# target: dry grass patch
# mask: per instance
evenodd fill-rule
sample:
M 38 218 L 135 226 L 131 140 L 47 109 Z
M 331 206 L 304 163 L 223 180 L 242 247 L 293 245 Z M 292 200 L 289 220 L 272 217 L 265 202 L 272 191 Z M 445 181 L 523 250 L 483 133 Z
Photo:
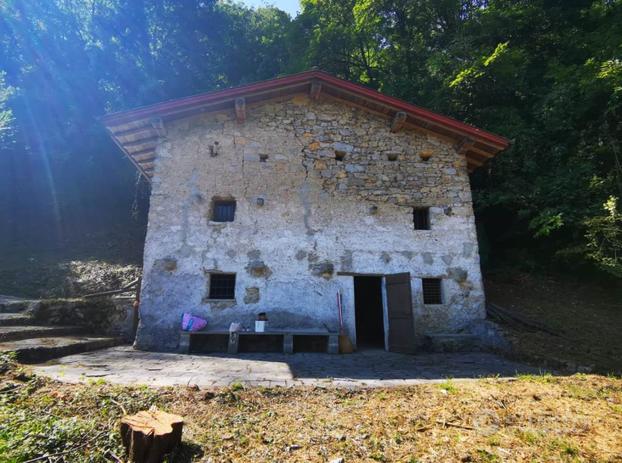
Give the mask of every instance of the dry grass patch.
M 185 416 L 184 445 L 173 461 L 211 461 L 215 462 L 280 461 L 319 462 L 342 458 L 346 461 L 427 462 L 453 462 L 539 461 L 546 462 L 595 461 L 606 462 L 622 461 L 622 379 L 580 375 L 570 377 L 526 376 L 508 382 L 495 379 L 472 381 L 447 381 L 443 383 L 392 389 L 349 390 L 324 388 L 245 388 L 240 386 L 209 391 L 190 388 L 147 389 L 113 386 L 100 382 L 87 385 L 68 385 L 25 375 L 17 369 L 3 375 L 0 399 L 0 462 L 16 462 L 65 451 L 60 461 L 114 461 L 122 456 L 117 429 L 120 416 L 154 405 Z

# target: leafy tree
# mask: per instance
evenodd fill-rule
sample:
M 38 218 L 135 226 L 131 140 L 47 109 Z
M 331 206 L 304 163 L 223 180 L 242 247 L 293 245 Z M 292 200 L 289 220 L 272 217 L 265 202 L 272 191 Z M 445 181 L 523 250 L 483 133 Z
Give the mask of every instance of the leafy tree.
M 622 0 L 301 0 L 302 13 L 293 19 L 275 7 L 252 9 L 231 1 L 199 0 L 50 0 L 43 2 L 10 0 L 0 3 L 0 214 L 10 226 L 0 229 L 0 243 L 37 243 L 37 231 L 44 227 L 53 246 L 65 246 L 95 228 L 107 230 L 113 222 L 136 228 L 129 218 L 129 205 L 135 198 L 135 172 L 114 147 L 96 118 L 107 112 L 264 79 L 317 66 L 335 74 L 507 136 L 513 146 L 472 176 L 477 218 L 493 263 L 509 258 L 515 250 L 536 265 L 560 264 L 569 269 L 592 265 L 618 276 L 618 206 L 603 211 L 602 205 L 622 196 Z
M 15 90 L 5 84 L 4 73 L 0 73 L 0 147 L 4 145 L 11 136 L 11 131 L 13 120 L 12 110 L 6 105 L 9 99 Z

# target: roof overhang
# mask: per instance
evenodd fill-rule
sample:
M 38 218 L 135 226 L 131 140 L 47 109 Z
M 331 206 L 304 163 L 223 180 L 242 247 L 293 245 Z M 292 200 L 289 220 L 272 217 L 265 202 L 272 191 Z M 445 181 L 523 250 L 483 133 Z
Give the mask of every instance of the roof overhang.
M 404 127 L 426 132 L 453 143 L 459 153 L 466 156 L 469 171 L 475 169 L 509 146 L 509 141 L 503 137 L 395 98 L 380 93 L 367 87 L 338 78 L 317 69 L 287 76 L 222 90 L 167 101 L 126 111 L 109 114 L 103 117 L 102 121 L 115 142 L 148 180 L 152 177 L 157 143 L 164 134 L 165 122 L 206 112 L 229 110 L 238 112 L 240 103 L 250 105 L 266 100 L 304 92 L 316 100 L 320 95 L 340 99 L 369 111 L 386 116 L 390 123 L 387 128 L 396 131 Z

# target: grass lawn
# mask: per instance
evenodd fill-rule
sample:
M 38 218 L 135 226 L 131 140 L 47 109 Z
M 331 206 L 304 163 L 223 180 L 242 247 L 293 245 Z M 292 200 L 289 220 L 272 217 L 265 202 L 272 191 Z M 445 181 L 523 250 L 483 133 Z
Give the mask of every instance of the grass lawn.
M 448 380 L 443 383 L 393 389 L 347 390 L 316 388 L 232 388 L 208 390 L 185 388 L 155 389 L 113 386 L 102 382 L 80 385 L 63 384 L 31 375 L 20 366 L 6 364 L 0 376 L 0 462 L 21 462 L 40 457 L 40 462 L 83 461 L 121 461 L 124 455 L 118 433 L 119 417 L 153 406 L 185 416 L 184 444 L 171 461 L 253 462 L 274 461 L 321 462 L 343 458 L 345 462 L 364 461 L 411 462 L 495 462 L 517 461 L 566 462 L 579 461 L 602 462 L 622 461 L 622 379 L 595 375 L 574 375 L 569 377 L 525 376 L 509 382 L 491 378 L 465 382 Z

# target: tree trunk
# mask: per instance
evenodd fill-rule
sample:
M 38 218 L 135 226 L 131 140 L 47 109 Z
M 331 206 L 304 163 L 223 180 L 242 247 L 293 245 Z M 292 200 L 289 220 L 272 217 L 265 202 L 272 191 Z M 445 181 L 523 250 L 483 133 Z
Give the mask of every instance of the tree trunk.
M 163 457 L 181 443 L 183 423 L 183 418 L 177 415 L 167 413 L 157 410 L 152 411 L 142 411 L 134 415 L 126 416 L 121 419 L 121 436 L 130 461 L 137 463 L 158 463 L 163 461 Z

